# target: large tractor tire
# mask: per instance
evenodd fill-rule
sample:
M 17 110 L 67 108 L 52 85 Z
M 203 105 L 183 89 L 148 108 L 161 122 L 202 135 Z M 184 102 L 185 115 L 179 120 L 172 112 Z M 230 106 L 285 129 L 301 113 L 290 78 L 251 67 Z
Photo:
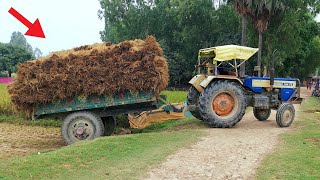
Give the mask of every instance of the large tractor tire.
M 89 112 L 76 112 L 67 116 L 64 121 L 62 127 L 62 135 L 64 139 L 67 144 L 72 144 L 81 141 L 87 140 L 91 140 L 98 137 L 103 135 L 104 133 L 104 125 L 100 117 L 99 117 L 93 113 Z
M 203 119 L 199 111 L 199 98 L 200 94 L 196 88 L 192 86 L 191 86 L 188 92 L 187 99 L 187 105 L 190 106 L 188 105 L 196 106 L 195 110 L 190 111 L 191 114 L 196 118 L 202 121 Z
M 106 117 L 102 118 L 102 119 L 104 126 L 104 136 L 108 136 L 112 135 L 112 134 L 114 131 L 116 125 L 116 121 L 114 117 L 112 116 L 108 117 Z
M 223 128 L 229 128 L 235 125 L 241 120 L 245 113 L 246 103 L 246 99 L 244 91 L 241 86 L 234 82 L 221 80 L 215 83 L 211 83 L 201 94 L 199 100 L 200 107 L 199 105 L 200 112 L 203 116 L 204 120 L 208 123 L 210 127 Z
M 255 117 L 260 121 L 265 121 L 269 118 L 271 113 L 271 109 L 263 109 L 253 108 L 253 112 Z
M 276 114 L 276 121 L 278 125 L 278 126 L 283 127 L 289 127 L 293 122 L 295 115 L 295 109 L 293 105 L 288 103 L 285 103 L 280 105 Z

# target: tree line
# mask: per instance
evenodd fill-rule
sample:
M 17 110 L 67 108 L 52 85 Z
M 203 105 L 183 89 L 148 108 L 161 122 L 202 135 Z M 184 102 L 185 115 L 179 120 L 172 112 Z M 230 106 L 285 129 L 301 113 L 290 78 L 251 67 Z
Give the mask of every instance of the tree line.
M 36 47 L 34 50 L 30 44 L 29 44 L 24 36 L 21 32 L 13 32 L 9 43 L 1 43 L 0 41 L 0 76 L 7 76 L 11 77 L 11 74 L 17 70 L 17 65 L 28 60 L 41 57 L 42 53 L 40 49 Z
M 276 70 L 276 75 L 284 77 L 295 77 L 302 78 L 315 71 L 316 67 L 320 67 L 320 24 L 314 19 L 320 8 L 320 0 L 218 0 L 116 0 L 100 0 L 101 8 L 98 14 L 100 18 L 104 20 L 105 24 L 105 30 L 100 32 L 102 40 L 116 43 L 125 40 L 138 38 L 142 39 L 149 35 L 155 36 L 163 49 L 168 60 L 170 71 L 170 80 L 171 84 L 178 84 L 186 82 L 195 74 L 194 67 L 197 61 L 198 49 L 221 45 L 232 44 L 239 44 L 254 47 L 259 47 L 260 51 L 256 56 L 246 63 L 246 67 L 241 67 L 245 71 L 247 75 L 253 75 L 253 66 L 261 64 L 265 69 L 269 66 L 273 50 L 278 49 L 275 60 Z

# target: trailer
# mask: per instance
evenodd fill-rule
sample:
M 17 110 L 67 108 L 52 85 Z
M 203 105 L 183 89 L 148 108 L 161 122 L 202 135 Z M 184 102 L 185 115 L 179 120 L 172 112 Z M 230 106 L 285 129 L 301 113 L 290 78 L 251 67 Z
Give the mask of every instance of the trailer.
M 62 135 L 66 143 L 69 144 L 85 140 L 90 140 L 102 136 L 108 136 L 113 133 L 116 123 L 114 116 L 120 114 L 139 113 L 143 111 L 149 111 L 161 108 L 166 112 L 173 111 L 177 112 L 182 111 L 166 102 L 166 97 L 162 95 L 156 97 L 155 93 L 143 91 L 137 92 L 128 92 L 120 92 L 112 95 L 90 96 L 89 97 L 80 95 L 73 98 L 65 99 L 55 102 L 51 102 L 38 105 L 34 110 L 34 119 L 39 119 L 54 115 L 63 118 L 62 131 Z

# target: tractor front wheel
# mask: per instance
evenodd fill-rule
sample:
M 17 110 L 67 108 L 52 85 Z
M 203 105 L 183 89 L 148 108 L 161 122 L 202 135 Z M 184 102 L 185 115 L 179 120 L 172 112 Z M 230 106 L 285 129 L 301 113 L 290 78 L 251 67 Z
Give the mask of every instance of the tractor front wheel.
M 222 80 L 215 83 L 211 83 L 201 94 L 199 99 L 200 103 L 199 109 L 201 114 L 202 114 L 204 119 L 211 127 L 224 128 L 228 128 L 233 126 L 239 122 L 245 114 L 246 102 L 246 98 L 242 87 L 235 82 L 227 81 Z
M 195 87 L 191 86 L 188 92 L 187 99 L 187 104 L 188 106 L 192 105 L 190 106 L 195 106 L 195 109 L 194 110 L 190 110 L 190 113 L 196 118 L 200 120 L 204 120 L 203 119 L 199 111 L 199 97 L 200 93 L 198 91 Z
M 254 108 L 253 111 L 255 117 L 260 121 L 264 121 L 268 119 L 271 113 L 271 109 L 262 109 Z
M 278 126 L 283 127 L 289 127 L 293 122 L 295 115 L 295 109 L 293 105 L 288 103 L 285 103 L 280 105 L 276 114 L 276 121 L 278 125 Z

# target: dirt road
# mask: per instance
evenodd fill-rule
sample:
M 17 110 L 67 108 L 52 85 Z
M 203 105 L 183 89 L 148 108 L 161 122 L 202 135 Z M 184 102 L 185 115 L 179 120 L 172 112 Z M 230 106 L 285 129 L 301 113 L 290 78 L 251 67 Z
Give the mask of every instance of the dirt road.
M 275 116 L 276 112 L 272 111 L 270 118 L 266 121 L 263 122 L 257 121 L 252 112 L 247 113 L 241 121 L 235 127 L 228 129 L 205 129 L 208 135 L 204 137 L 197 143 L 188 148 L 183 149 L 168 158 L 164 163 L 150 171 L 145 179 L 202 179 L 253 179 L 255 175 L 256 170 L 264 157 L 269 153 L 271 153 L 273 149 L 277 144 L 279 135 L 288 131 L 292 130 L 295 124 L 299 119 L 299 106 L 295 106 L 296 110 L 296 115 L 295 120 L 290 128 L 279 128 L 275 121 Z M 304 98 L 310 96 L 310 92 L 307 92 L 305 88 L 303 88 L 301 93 Z
M 162 164 L 149 172 L 147 179 L 251 179 L 254 177 L 255 171 L 262 159 L 269 153 L 270 153 L 277 143 L 279 135 L 288 131 L 293 128 L 279 128 L 275 121 L 275 111 L 273 111 L 269 119 L 265 122 L 261 122 L 255 119 L 252 112 L 246 114 L 242 121 L 233 128 L 227 129 L 206 129 L 208 135 L 192 146 L 182 150 L 171 156 Z M 295 121 L 299 119 L 297 115 Z
M 48 128 L 32 126 L 18 125 L 8 124 L 4 123 L 0 123 L 0 159 L 6 159 L 18 156 L 28 155 L 34 153 L 53 150 L 64 146 L 64 143 L 61 137 L 60 128 Z

